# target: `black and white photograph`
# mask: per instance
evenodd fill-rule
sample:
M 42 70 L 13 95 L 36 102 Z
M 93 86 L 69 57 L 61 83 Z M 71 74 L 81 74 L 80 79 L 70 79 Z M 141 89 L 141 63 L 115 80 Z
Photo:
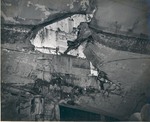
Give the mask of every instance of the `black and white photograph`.
M 99 121 L 104 122 L 111 121 L 140 121 L 138 122 L 150 121 L 150 0 L 1 0 L 1 87 L 1 121 Z

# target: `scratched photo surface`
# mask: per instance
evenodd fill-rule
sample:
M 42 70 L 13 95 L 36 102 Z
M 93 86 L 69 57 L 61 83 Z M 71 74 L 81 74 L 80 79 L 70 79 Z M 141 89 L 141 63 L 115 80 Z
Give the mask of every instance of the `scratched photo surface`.
M 4 121 L 150 121 L 150 0 L 1 0 L 1 120 Z

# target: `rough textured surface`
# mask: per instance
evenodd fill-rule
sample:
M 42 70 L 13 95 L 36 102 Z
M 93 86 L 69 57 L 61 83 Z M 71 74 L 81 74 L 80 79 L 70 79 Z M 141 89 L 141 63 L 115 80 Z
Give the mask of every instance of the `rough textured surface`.
M 26 52 L 11 51 L 6 49 L 2 51 L 2 66 L 3 64 L 2 71 L 2 80 L 3 82 L 18 83 L 29 83 L 37 77 L 38 78 L 44 79 L 48 81 L 51 79 L 51 73 L 57 73 L 68 74 L 72 75 L 79 76 L 79 78 L 86 77 L 89 73 L 90 75 L 90 65 L 88 61 L 83 59 L 78 59 L 71 57 L 63 56 L 51 55 L 39 53 L 33 53 L 31 52 L 30 54 Z M 19 78 L 21 80 L 19 80 L 15 78 Z
M 61 102 L 66 102 L 66 98 L 70 99 L 70 94 L 72 93 L 73 85 L 79 86 L 83 88 L 89 86 L 97 88 L 96 82 L 94 77 L 88 76 L 90 73 L 90 65 L 87 60 L 68 56 L 62 56 L 46 54 L 43 54 L 39 52 L 19 51 L 7 49 L 2 49 L 2 66 L 3 64 L 2 71 L 2 100 L 2 109 L 3 113 L 2 116 L 2 120 L 15 120 L 13 121 L 20 120 L 35 120 L 36 117 L 34 112 L 33 114 L 31 111 L 32 106 L 31 102 L 34 97 L 33 93 L 30 90 L 34 88 L 35 79 L 43 79 L 39 86 L 42 92 L 41 93 L 44 97 L 45 104 L 44 105 L 44 120 L 59 120 L 59 111 L 58 104 Z M 66 83 L 71 84 L 72 87 L 68 86 L 62 86 L 63 91 L 61 91 L 55 80 L 52 86 L 48 84 L 53 82 L 51 80 L 58 76 L 62 78 Z M 61 94 L 63 94 L 61 99 L 60 96 Z M 8 112 L 9 110 L 9 114 L 7 114 Z
M 141 36 L 142 37 L 137 36 L 133 37 L 130 36 L 120 35 L 109 33 L 98 33 L 93 35 L 94 39 L 95 40 L 99 42 L 99 43 L 114 49 L 125 51 L 127 51 L 137 53 L 146 54 L 150 54 L 150 39 L 147 38 L 149 37 L 145 37 L 145 38 Z
M 68 12 L 81 11 L 81 10 L 89 12 L 96 4 L 97 10 L 97 11 L 93 20 L 93 24 L 99 27 L 103 30 L 105 30 L 113 32 L 118 33 L 118 31 L 123 31 L 132 33 L 136 33 L 140 34 L 141 33 L 148 34 L 148 12 L 149 8 L 147 0 L 134 0 L 132 1 L 128 0 L 124 1 L 116 0 L 111 1 L 109 0 L 94 0 L 97 2 L 93 2 L 93 0 L 62 0 L 44 0 L 40 1 L 34 0 L 25 0 L 27 1 L 21 0 L 12 0 L 14 1 L 8 0 L 2 0 L 2 12 L 3 12 L 2 16 L 7 23 L 28 24 L 36 24 L 42 22 L 49 17 L 57 13 L 62 12 Z
M 2 0 L 2 16 L 5 23 L 10 23 L 14 24 L 14 23 L 18 24 L 35 25 L 40 23 L 44 21 L 48 18 L 53 17 L 53 15 L 58 14 L 56 13 L 71 12 L 89 11 L 94 8 L 90 7 L 89 0 L 81 0 L 77 1 L 71 0 L 45 0 L 41 1 L 35 0 L 25 0 L 27 1 L 21 0 L 12 0 L 14 1 L 8 0 Z
M 120 82 L 123 88 L 124 97 L 113 94 L 110 94 L 109 97 L 105 97 L 101 94 L 96 94 L 93 99 L 92 97 L 84 95 L 80 96 L 78 100 L 78 103 L 83 106 L 90 106 L 94 108 L 98 108 L 102 110 L 106 110 L 110 113 L 113 111 L 114 114 L 118 116 L 127 117 L 135 111 L 140 110 L 142 105 L 146 102 L 149 95 L 149 65 L 150 60 L 148 55 L 144 55 L 114 50 L 110 48 L 101 45 L 97 42 L 98 43 L 88 45 L 85 51 L 86 56 L 92 59 L 87 59 L 92 62 L 94 66 L 98 67 L 107 73 L 109 78 L 115 83 Z M 3 49 L 2 52 L 2 65 L 3 63 L 2 72 L 2 79 L 3 83 L 19 83 L 20 85 L 30 83 L 34 83 L 34 78 L 40 78 L 49 81 L 53 77 L 52 74 L 59 73 L 62 77 L 66 78 L 67 82 L 70 83 L 74 82 L 74 84 L 84 87 L 88 86 L 92 86 L 97 87 L 95 81 L 96 80 L 86 76 L 90 73 L 89 66 L 89 62 L 86 60 L 73 58 L 66 56 L 49 55 L 35 52 L 20 52 Z M 69 90 L 69 88 L 65 88 L 67 93 Z M 97 62 L 102 62 L 102 66 L 100 63 Z M 46 93 L 46 88 L 44 88 L 44 89 Z M 31 120 L 30 116 L 28 120 Z M 95 58 L 98 57 L 98 59 Z
M 7 88 L 6 92 L 2 93 L 2 108 L 3 112 L 2 115 L 4 120 L 35 120 L 35 116 L 30 116 L 31 101 L 33 97 L 27 90 L 24 95 L 21 90 L 27 87 L 32 89 L 36 78 L 44 79 L 48 83 L 56 74 L 64 78 L 69 83 L 73 83 L 81 87 L 85 90 L 87 86 L 92 86 L 98 89 L 97 83 L 95 81 L 95 77 L 88 76 L 90 73 L 90 68 L 89 61 L 91 61 L 94 66 L 106 72 L 111 80 L 116 83 L 121 83 L 123 90 L 122 95 L 110 94 L 109 96 L 99 93 L 94 93 L 91 95 L 83 93 L 75 102 L 86 107 L 90 106 L 90 107 L 103 110 L 121 117 L 124 121 L 132 114 L 141 110 L 141 107 L 148 101 L 150 90 L 149 85 L 150 87 L 150 56 L 145 54 L 149 54 L 149 41 L 144 34 L 148 34 L 147 28 L 147 6 L 145 0 L 128 1 L 112 0 L 114 1 L 102 0 L 97 0 L 97 10 L 91 23 L 90 24 L 97 27 L 98 29 L 117 34 L 115 37 L 111 34 L 107 34 L 101 33 L 97 34 L 95 38 L 98 38 L 94 44 L 89 43 L 84 52 L 87 56 L 87 60 L 85 60 L 73 57 L 43 54 L 35 51 L 31 51 L 34 47 L 30 42 L 30 40 L 25 40 L 25 36 L 29 32 L 35 31 L 34 36 L 36 35 L 38 31 L 47 25 L 65 18 L 69 15 L 77 13 L 89 13 L 93 10 L 95 5 L 92 1 L 84 0 L 79 1 L 69 0 L 43 0 L 42 1 L 34 0 L 26 1 L 22 0 L 2 0 L 2 22 L 5 26 L 2 26 L 2 48 L 2 82 L 7 86 L 12 85 L 12 86 Z M 59 113 L 58 104 L 62 102 L 66 102 L 66 100 L 60 100 L 60 88 L 55 84 L 48 87 L 43 85 L 41 89 L 42 93 L 47 95 L 45 98 L 45 109 L 46 113 L 45 120 L 59 120 Z M 70 95 L 71 87 L 64 86 L 64 90 L 66 98 Z M 131 39 L 127 36 L 137 36 L 133 33 L 138 33 L 138 38 Z M 24 86 L 19 89 L 13 88 L 12 87 L 13 85 Z M 126 36 L 125 38 L 119 37 L 122 33 Z M 27 101 L 21 101 L 23 96 Z M 20 112 L 19 107 L 23 107 Z M 12 94 L 8 92 L 13 91 Z M 144 54 L 137 54 L 142 53 Z
M 150 56 L 148 55 L 144 55 L 115 50 L 104 46 L 96 42 L 93 44 L 89 43 L 87 47 L 84 52 L 88 60 L 90 60 L 94 66 L 107 73 L 109 78 L 113 81 L 117 83 L 118 82 L 120 82 L 123 87 L 125 94 L 123 99 L 116 96 L 111 96 L 111 101 L 110 101 L 99 103 L 100 108 L 105 107 L 103 108 L 109 111 L 113 110 L 114 113 L 128 115 L 130 110 L 131 114 L 136 108 L 137 110 L 136 105 L 143 104 L 139 102 L 142 102 L 147 101 L 149 96 L 149 86 L 150 86 L 149 82 L 150 78 L 149 79 L 150 71 L 149 69 L 150 65 Z M 98 100 L 101 97 L 97 97 Z
M 80 14 L 91 13 L 91 12 L 94 8 L 94 4 L 91 4 L 93 0 L 82 0 L 78 1 L 66 0 L 65 1 L 61 0 L 54 0 L 56 1 L 51 0 L 37 1 L 38 0 L 24 1 L 25 0 L 17 1 L 19 0 L 9 1 L 11 0 L 6 1 L 2 0 L 2 25 L 4 25 L 2 28 L 2 38 L 2 43 L 15 43 L 13 42 L 21 41 L 22 44 L 26 45 L 26 43 L 30 44 L 30 38 L 34 38 L 38 31 L 44 27 L 45 26 L 53 23 L 75 14 Z M 8 32 L 9 33 L 9 37 L 7 39 L 7 37 Z

